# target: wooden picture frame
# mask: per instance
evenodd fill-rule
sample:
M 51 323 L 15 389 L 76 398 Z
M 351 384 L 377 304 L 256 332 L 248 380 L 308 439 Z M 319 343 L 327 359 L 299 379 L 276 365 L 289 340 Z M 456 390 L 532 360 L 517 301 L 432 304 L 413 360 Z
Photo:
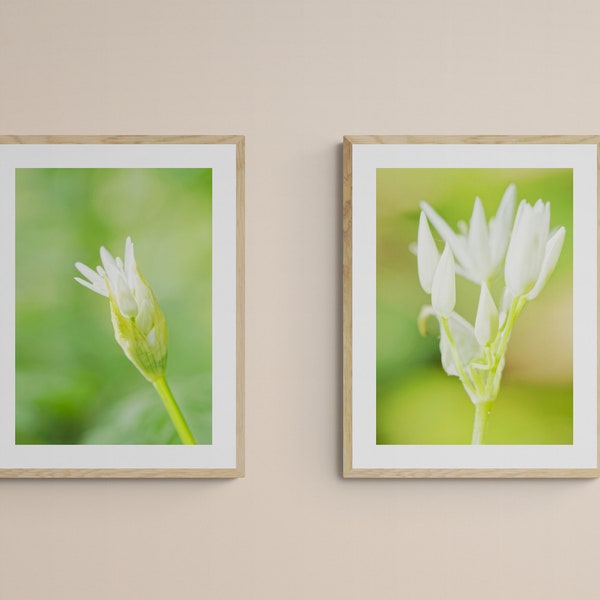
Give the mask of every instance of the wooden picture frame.
M 345 136 L 343 142 L 343 475 L 350 478 L 491 477 L 600 477 L 598 465 L 597 338 L 597 223 L 599 136 Z M 432 340 L 420 337 L 417 328 L 418 318 L 422 329 L 433 329 Z M 505 289 L 506 302 L 492 297 Z M 487 439 L 480 436 L 488 416 Z M 552 205 L 551 226 L 544 220 Z M 495 213 L 495 226 L 487 219 Z M 440 365 L 440 350 L 446 361 Z
M 1 273 L 3 282 L 0 314 L 3 390 L 0 400 L 0 478 L 232 478 L 244 476 L 244 174 L 244 136 L 213 136 L 0 136 Z M 123 260 L 111 258 L 101 245 Z

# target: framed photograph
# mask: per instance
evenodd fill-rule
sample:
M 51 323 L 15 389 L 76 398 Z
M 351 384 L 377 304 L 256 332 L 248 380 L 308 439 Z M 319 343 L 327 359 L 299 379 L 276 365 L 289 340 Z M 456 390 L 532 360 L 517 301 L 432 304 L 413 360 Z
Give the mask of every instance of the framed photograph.
M 569 136 L 510 137 L 352 136 L 344 138 L 343 259 L 343 317 L 344 477 L 598 477 L 597 330 L 597 221 L 599 137 Z
M 3 391 L 0 397 L 0 477 L 243 477 L 244 471 L 244 142 L 243 136 L 112 136 L 108 137 L 0 136 L 0 280 L 0 338 Z

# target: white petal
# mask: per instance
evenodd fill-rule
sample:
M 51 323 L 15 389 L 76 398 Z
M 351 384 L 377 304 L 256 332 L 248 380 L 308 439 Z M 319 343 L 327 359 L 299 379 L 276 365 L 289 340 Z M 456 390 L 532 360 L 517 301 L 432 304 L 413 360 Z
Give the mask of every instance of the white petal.
M 537 297 L 545 285 L 552 273 L 556 265 L 560 255 L 564 241 L 565 233 L 565 228 L 561 227 L 555 231 L 546 244 L 546 249 L 539 276 L 533 288 L 526 296 L 529 301 Z
M 449 317 L 453 310 L 456 302 L 454 259 L 450 246 L 447 243 L 440 259 L 434 275 L 431 298 L 433 307 L 437 314 L 443 317 Z
M 141 279 L 136 271 L 134 278 L 134 285 L 133 290 L 137 301 L 141 306 L 141 303 L 145 301 L 153 303 L 153 299 L 151 291 Z
M 97 284 L 89 282 L 79 277 L 74 277 L 75 281 L 95 292 L 103 296 L 108 297 L 108 293 L 104 284 L 104 288 L 99 287 Z
M 86 265 L 78 261 L 75 266 L 83 276 L 84 275 L 91 282 L 91 286 L 86 286 L 100 294 L 106 296 L 108 296 L 105 279 L 95 271 Z M 82 283 L 79 277 L 74 279 Z
M 105 270 L 108 270 L 108 264 L 116 268 L 116 262 L 112 255 L 105 247 L 100 247 L 100 255 L 103 266 Z
M 507 253 L 505 267 L 505 280 L 513 296 L 525 295 L 531 292 L 539 278 L 547 251 L 547 247 L 550 218 L 550 203 L 545 203 L 539 199 L 533 207 L 523 200 L 519 207 Z
M 153 324 L 152 317 L 152 305 L 148 301 L 144 300 L 140 306 L 138 314 L 136 318 L 136 323 L 139 329 L 146 335 L 149 333 L 152 328 Z
M 494 339 L 498 330 L 498 311 L 492 297 L 486 284 L 482 283 L 474 330 L 477 341 L 483 346 L 487 344 Z
M 449 244 L 459 263 L 468 269 L 471 263 L 466 240 L 463 236 L 456 234 L 443 218 L 426 202 L 420 202 L 420 209 L 425 213 L 429 221 L 437 231 L 447 245 Z
M 90 281 L 93 282 L 103 282 L 104 280 L 102 276 L 92 269 L 86 265 L 80 262 L 76 262 L 75 265 L 78 271 Z
M 133 243 L 129 235 L 126 240 L 124 259 L 124 264 L 125 272 L 129 286 L 133 289 L 134 285 L 134 279 L 136 272 L 136 265 L 134 253 L 134 248 Z
M 507 315 L 513 300 L 513 296 L 508 287 L 505 287 L 504 290 L 500 306 L 499 325 L 500 327 L 504 325 Z
M 430 230 L 425 212 L 421 212 L 420 217 L 418 233 L 417 252 L 418 274 L 421 286 L 426 293 L 430 294 L 432 290 L 432 285 L 435 271 L 439 262 L 440 256 Z
M 536 267 L 532 253 L 532 245 L 535 235 L 535 220 L 533 216 L 534 208 L 524 200 L 519 205 L 505 260 L 505 282 L 511 293 L 515 297 L 523 294 L 530 289 L 537 277 Z
M 534 221 L 531 225 L 533 236 L 531 243 L 532 275 L 534 282 L 539 274 L 546 250 L 546 246 L 548 238 L 550 223 L 550 204 L 539 200 L 534 207 L 533 217 Z
M 517 211 L 513 228 L 513 232 L 518 229 L 523 218 L 523 213 L 532 208 L 531 207 L 527 200 L 523 199 L 519 204 Z
M 476 198 L 474 205 L 470 223 L 468 238 L 468 248 L 471 259 L 476 269 L 480 281 L 483 281 L 491 275 L 490 268 L 490 258 L 488 229 L 485 214 L 480 198 Z
M 451 376 L 459 376 L 459 371 L 456 365 L 452 349 L 445 330 L 441 327 L 440 336 L 440 350 L 442 367 L 447 374 Z
M 510 232 L 514 216 L 516 200 L 516 186 L 512 184 L 507 187 L 504 193 L 497 212 L 495 216 L 490 221 L 489 228 L 491 259 L 493 267 L 496 268 L 502 261 L 506 252 L 510 236 Z
M 122 259 L 120 257 L 116 257 L 115 261 L 118 269 L 119 269 L 120 272 L 124 274 L 124 267 Z
M 452 313 L 448 320 L 448 324 L 456 349 L 459 359 L 463 366 L 467 366 L 474 359 L 480 357 L 482 353 L 482 349 L 477 340 L 472 325 L 462 317 L 456 313 Z M 459 376 L 459 372 L 456 364 L 449 340 L 443 327 L 442 326 L 440 337 L 440 346 L 442 365 L 448 375 Z
M 123 316 L 130 318 L 138 316 L 138 306 L 135 298 L 128 286 L 124 277 L 116 266 L 108 265 L 107 272 L 111 289 L 116 298 L 119 309 Z

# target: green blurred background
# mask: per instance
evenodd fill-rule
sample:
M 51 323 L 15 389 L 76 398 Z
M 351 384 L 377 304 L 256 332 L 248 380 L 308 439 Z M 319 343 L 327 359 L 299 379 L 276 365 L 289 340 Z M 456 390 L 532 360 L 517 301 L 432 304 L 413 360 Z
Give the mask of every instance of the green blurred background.
M 430 303 L 429 297 L 419 286 L 416 257 L 409 250 L 409 244 L 416 242 L 421 200 L 430 203 L 456 231 L 459 220 L 469 221 L 476 195 L 481 198 L 488 220 L 496 211 L 506 187 L 513 182 L 517 187 L 517 203 L 524 198 L 533 203 L 539 198 L 551 202 L 551 227 L 566 226 L 566 235 L 563 250 L 555 271 L 538 298 L 528 304 L 517 320 L 509 346 L 501 389 L 489 420 L 485 444 L 572 444 L 573 432 L 572 371 L 572 314 L 573 182 L 571 169 L 377 169 L 377 444 L 470 444 L 475 409 L 457 378 L 446 375 L 441 366 L 438 333 L 423 337 L 418 332 L 416 319 L 422 305 Z M 457 312 L 473 323 L 479 294 L 479 287 L 457 276 Z M 440 250 L 443 242 L 432 228 Z M 501 274 L 494 289 L 502 288 Z M 432 330 L 438 331 L 434 321 L 429 321 Z
M 126 236 L 132 236 L 138 266 L 153 290 L 166 317 L 169 333 L 168 382 L 199 444 L 210 444 L 212 435 L 211 366 L 212 173 L 210 169 L 16 169 L 16 444 L 169 444 L 180 443 L 157 393 L 125 356 L 114 339 L 108 300 L 74 282 L 76 260 L 94 268 L 100 263 L 99 248 L 104 245 L 114 256 L 123 256 Z

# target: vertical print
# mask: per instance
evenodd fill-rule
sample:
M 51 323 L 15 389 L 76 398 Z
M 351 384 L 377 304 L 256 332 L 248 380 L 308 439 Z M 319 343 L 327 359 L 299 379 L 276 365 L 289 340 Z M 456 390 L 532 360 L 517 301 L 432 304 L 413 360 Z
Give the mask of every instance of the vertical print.
M 17 444 L 211 444 L 211 408 L 212 176 L 211 169 L 17 168 L 16 173 L 16 358 L 15 440 Z
M 572 169 L 384 169 L 377 169 L 377 444 L 573 444 L 572 300 L 573 178 Z
M 597 306 L 598 136 L 351 136 L 344 139 L 344 477 L 598 477 Z

